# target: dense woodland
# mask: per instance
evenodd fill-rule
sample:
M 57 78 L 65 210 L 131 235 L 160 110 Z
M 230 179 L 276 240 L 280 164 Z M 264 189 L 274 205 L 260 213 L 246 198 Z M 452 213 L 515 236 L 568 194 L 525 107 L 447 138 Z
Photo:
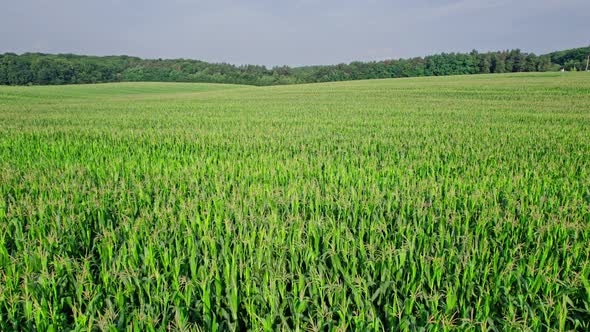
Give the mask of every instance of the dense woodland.
M 203 61 L 183 59 L 165 60 L 143 59 L 127 56 L 111 56 L 103 57 L 66 54 L 55 55 L 36 53 L 27 53 L 20 55 L 10 53 L 0 54 L 0 85 L 45 85 L 135 81 L 234 83 L 236 84 L 269 85 L 336 81 L 366 79 L 453 75 L 489 73 L 555 71 L 562 69 L 569 70 L 582 70 L 586 68 L 586 60 L 590 52 L 590 47 L 562 51 L 540 56 L 515 50 L 483 53 L 474 50 L 470 53 L 446 53 L 409 59 L 388 60 L 375 62 L 354 62 L 347 64 L 299 67 L 295 68 L 285 66 L 268 69 L 264 66 L 252 65 L 237 66 L 225 63 L 208 63 Z

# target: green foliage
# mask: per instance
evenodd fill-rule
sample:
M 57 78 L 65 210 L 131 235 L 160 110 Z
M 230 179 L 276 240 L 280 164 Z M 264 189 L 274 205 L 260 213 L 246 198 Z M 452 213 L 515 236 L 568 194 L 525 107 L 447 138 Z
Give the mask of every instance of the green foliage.
M 564 66 L 569 70 L 575 67 L 580 69 L 584 60 L 579 57 L 585 54 L 586 49 L 577 49 L 539 57 L 516 50 L 484 53 L 480 54 L 475 50 L 468 54 L 456 53 L 444 53 L 421 58 L 390 60 L 375 62 L 355 62 L 330 66 L 317 66 L 293 68 L 285 66 L 268 69 L 263 66 L 247 65 L 239 66 L 223 63 L 208 63 L 201 61 L 181 59 L 171 60 L 146 60 L 125 56 L 95 57 L 66 54 L 54 55 L 26 53 L 22 55 L 8 54 L 0 55 L 0 85 L 48 85 L 126 81 L 131 82 L 149 81 L 154 82 L 193 82 L 243 84 L 260 86 L 385 78 L 458 75 L 515 72 L 540 72 L 556 70 Z
M 548 55 L 554 64 L 559 64 L 563 68 L 567 70 L 584 70 L 586 67 L 587 60 L 590 55 L 590 47 L 583 48 L 579 48 L 568 50 L 555 52 Z
M 590 330 L 590 77 L 584 73 L 534 73 L 367 81 L 272 87 L 251 87 L 209 84 L 133 83 L 0 88 L 0 331 L 188 330 L 215 331 L 345 331 L 447 331 Z

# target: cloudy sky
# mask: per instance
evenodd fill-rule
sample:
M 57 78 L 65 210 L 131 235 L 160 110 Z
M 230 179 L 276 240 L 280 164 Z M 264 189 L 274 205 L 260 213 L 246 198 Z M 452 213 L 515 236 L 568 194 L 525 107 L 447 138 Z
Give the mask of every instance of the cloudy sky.
M 27 52 L 70 53 L 100 55 L 123 54 L 152 58 L 188 58 L 239 64 L 288 65 L 330 64 L 354 61 L 420 56 L 441 52 L 519 48 L 529 52 L 542 53 L 560 49 L 590 45 L 590 0 L 584 0 L 358 0 L 63 0 L 0 0 L 0 52 Z

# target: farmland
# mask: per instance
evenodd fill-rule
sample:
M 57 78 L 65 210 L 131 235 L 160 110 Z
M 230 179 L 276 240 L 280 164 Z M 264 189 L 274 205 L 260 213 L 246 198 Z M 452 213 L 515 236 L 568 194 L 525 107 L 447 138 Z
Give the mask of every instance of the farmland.
M 586 73 L 524 73 L 512 74 L 393 79 L 266 87 L 187 83 L 121 83 L 68 86 L 0 87 L 0 330 L 192 330 L 215 331 L 237 330 L 362 331 L 416 330 L 585 330 L 590 329 L 590 75 Z

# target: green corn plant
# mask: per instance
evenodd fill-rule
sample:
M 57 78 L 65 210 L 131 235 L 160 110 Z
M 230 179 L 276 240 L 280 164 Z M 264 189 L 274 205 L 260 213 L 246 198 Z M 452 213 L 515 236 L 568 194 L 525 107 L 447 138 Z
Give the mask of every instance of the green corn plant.
M 590 300 L 588 283 L 590 200 L 590 141 L 587 135 L 590 79 L 582 73 L 555 77 L 552 72 L 349 82 L 264 88 L 207 84 L 132 83 L 77 86 L 0 87 L 0 330 L 252 330 L 256 331 L 299 330 L 434 331 L 469 330 L 588 330 Z

